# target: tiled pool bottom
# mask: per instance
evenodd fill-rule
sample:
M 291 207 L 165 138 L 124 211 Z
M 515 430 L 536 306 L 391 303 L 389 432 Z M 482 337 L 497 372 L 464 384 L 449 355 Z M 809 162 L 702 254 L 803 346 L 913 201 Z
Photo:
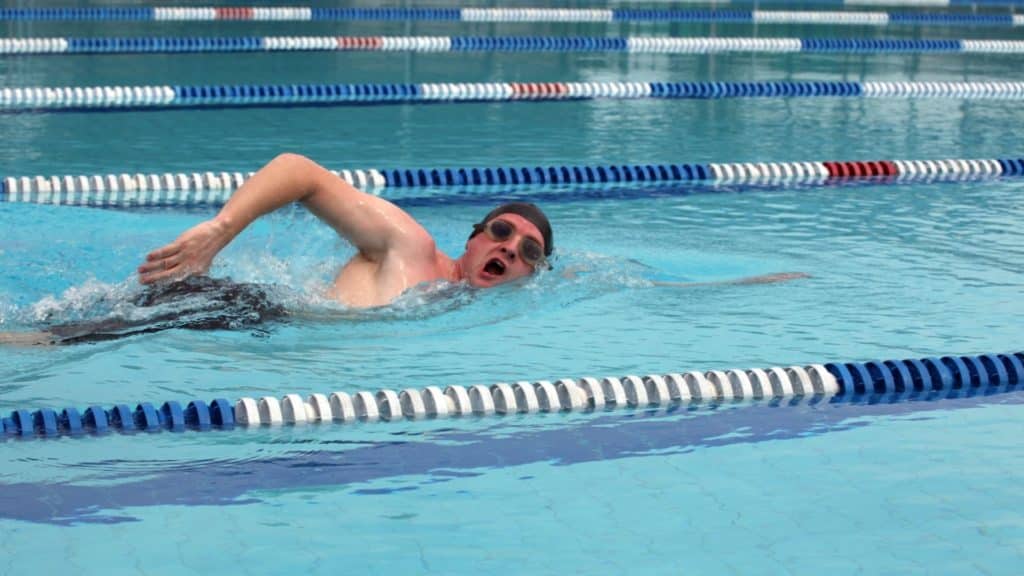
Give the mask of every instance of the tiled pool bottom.
M 30 565 L 46 572 L 78 568 L 87 573 L 207 573 L 217 564 L 242 573 L 336 573 L 341 567 L 361 573 L 704 573 L 909 573 L 941 570 L 943 574 L 1012 573 L 1024 558 L 1024 532 L 1015 489 L 1024 474 L 1024 456 L 1018 448 L 1024 391 L 984 396 L 887 404 L 741 405 L 682 412 L 526 416 L 470 421 L 454 430 L 431 422 L 388 425 L 325 426 L 219 435 L 218 448 L 235 445 L 243 459 L 197 459 L 179 464 L 158 459 L 168 444 L 199 444 L 197 434 L 121 437 L 70 441 L 111 443 L 103 453 L 120 455 L 117 459 L 75 463 L 77 477 L 72 484 L 49 483 L 42 477 L 20 484 L 3 474 L 5 574 Z M 70 448 L 68 441 L 7 443 L 5 447 L 18 462 L 35 459 L 59 478 L 58 454 Z

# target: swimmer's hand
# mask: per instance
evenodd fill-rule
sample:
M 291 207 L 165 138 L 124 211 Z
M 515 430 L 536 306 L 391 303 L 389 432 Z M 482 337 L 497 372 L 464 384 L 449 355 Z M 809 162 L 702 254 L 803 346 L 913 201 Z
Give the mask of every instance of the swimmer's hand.
M 191 228 L 179 236 L 175 241 L 148 254 L 145 262 L 138 267 L 138 279 L 141 284 L 149 284 L 166 280 L 180 280 L 194 275 L 207 273 L 216 254 L 228 244 L 234 236 L 226 223 L 215 218 L 201 223 Z

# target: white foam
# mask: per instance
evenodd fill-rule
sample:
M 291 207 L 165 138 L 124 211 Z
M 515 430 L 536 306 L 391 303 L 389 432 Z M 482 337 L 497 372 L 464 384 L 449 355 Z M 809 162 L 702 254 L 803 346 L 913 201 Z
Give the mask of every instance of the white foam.
M 28 321 L 37 323 L 46 322 L 71 322 L 98 315 L 111 314 L 125 311 L 125 302 L 142 289 L 133 280 L 126 280 L 117 284 L 110 284 L 91 279 L 80 285 L 71 286 L 63 291 L 59 296 L 49 295 L 28 306 L 26 312 Z

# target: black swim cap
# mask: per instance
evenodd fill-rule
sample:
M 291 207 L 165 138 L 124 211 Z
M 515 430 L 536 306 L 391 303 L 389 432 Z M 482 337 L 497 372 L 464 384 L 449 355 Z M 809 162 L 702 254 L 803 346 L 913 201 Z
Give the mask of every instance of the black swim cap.
M 487 214 L 480 223 L 474 225 L 474 229 L 469 238 L 471 239 L 482 231 L 485 224 L 491 220 L 503 214 L 509 213 L 521 216 L 536 226 L 543 236 L 545 256 L 550 256 L 553 250 L 553 238 L 551 225 L 542 211 L 535 204 L 522 202 L 513 202 L 499 206 Z

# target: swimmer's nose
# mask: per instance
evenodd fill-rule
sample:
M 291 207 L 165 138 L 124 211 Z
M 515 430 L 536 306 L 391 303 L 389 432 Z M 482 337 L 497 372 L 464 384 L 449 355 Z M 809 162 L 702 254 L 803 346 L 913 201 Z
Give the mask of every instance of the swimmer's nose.
M 516 255 L 515 251 L 509 249 L 509 248 L 502 246 L 501 250 L 506 254 L 510 261 L 514 261 L 516 257 Z

